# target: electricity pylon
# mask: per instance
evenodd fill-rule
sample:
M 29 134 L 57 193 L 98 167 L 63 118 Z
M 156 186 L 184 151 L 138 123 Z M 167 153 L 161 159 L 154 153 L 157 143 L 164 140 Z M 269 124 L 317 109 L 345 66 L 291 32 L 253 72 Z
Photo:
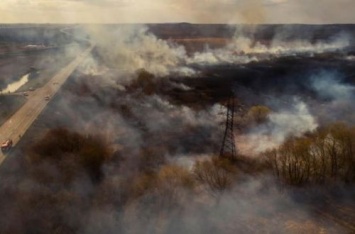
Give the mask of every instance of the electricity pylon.
M 234 121 L 235 105 L 235 101 L 234 97 L 232 97 L 228 99 L 226 109 L 227 107 L 226 115 L 225 130 L 222 144 L 220 152 L 220 157 L 227 157 L 231 158 L 236 159 L 237 155 L 237 152 L 235 144 L 234 131 Z

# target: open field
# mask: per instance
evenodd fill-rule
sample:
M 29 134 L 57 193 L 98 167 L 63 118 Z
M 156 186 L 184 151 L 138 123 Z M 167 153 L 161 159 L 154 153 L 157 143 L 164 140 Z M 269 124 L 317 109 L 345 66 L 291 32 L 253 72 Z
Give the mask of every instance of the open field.
M 4 89 L 8 85 L 19 79 L 24 75 L 29 74 L 28 82 L 18 88 L 16 92 L 21 95 L 25 92 L 31 93 L 34 90 L 41 87 L 48 82 L 51 77 L 74 58 L 74 54 L 67 53 L 69 54 L 64 55 L 64 50 L 55 50 L 57 51 L 43 52 L 37 55 L 32 55 L 12 56 L 8 58 L 4 58 L 0 59 L 0 90 Z M 25 97 L 13 97 L 15 98 L 9 97 L 1 97 L 3 105 L 7 107 L 0 110 L 2 123 L 14 113 L 25 100 Z M 10 104 L 14 101 L 19 104 L 17 105 Z
M 104 25 L 87 33 L 96 46 L 68 78 L 47 105 L 43 105 L 45 89 L 56 85 L 52 82 L 41 85 L 68 64 L 76 54 L 64 53 L 67 57 L 51 53 L 16 61 L 11 58 L 4 60 L 2 69 L 10 76 L 13 63 L 18 63 L 19 74 L 32 66 L 37 69 L 34 78 L 18 91 L 24 91 L 37 86 L 43 111 L 8 155 L 0 168 L 0 210 L 8 213 L 0 218 L 0 233 L 239 233 L 355 233 L 354 167 L 355 101 L 355 59 L 352 54 L 355 45 L 351 35 L 355 35 L 355 27 L 351 25 L 307 26 L 296 25 L 290 26 L 275 25 L 258 27 L 221 25 L 193 25 L 184 23 L 155 25 Z M 220 155 L 225 128 L 228 99 L 235 103 L 233 138 L 237 155 Z M 4 96 L 12 108 L 18 102 L 10 96 Z

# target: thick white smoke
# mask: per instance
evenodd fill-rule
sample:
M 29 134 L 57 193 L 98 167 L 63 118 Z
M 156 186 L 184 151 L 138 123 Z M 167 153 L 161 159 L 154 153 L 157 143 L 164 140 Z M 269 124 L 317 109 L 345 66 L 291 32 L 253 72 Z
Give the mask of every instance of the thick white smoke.
M 203 52 L 198 52 L 194 53 L 191 57 L 187 58 L 187 63 L 190 64 L 209 65 L 232 64 L 245 64 L 254 61 L 258 61 L 258 58 L 254 55 L 250 54 L 245 54 L 242 50 L 238 50 L 234 48 L 232 48 L 231 44 L 224 48 L 218 49 L 210 49 L 207 45 Z
M 90 35 L 97 44 L 99 55 L 114 68 L 125 72 L 131 74 L 140 69 L 143 69 L 156 76 L 165 76 L 175 72 L 190 75 L 194 73 L 193 70 L 188 68 L 183 65 L 187 55 L 184 47 L 173 44 L 165 40 L 159 39 L 151 33 L 149 33 L 147 27 L 136 25 L 127 25 L 112 29 L 113 32 L 106 28 L 94 27 L 89 28 Z
M 306 132 L 315 130 L 318 126 L 317 122 L 310 112 L 305 102 L 295 99 L 288 108 L 279 110 L 276 112 L 270 114 L 266 123 L 251 129 L 249 133 L 238 137 L 236 143 L 242 153 L 254 155 L 273 148 L 277 147 L 283 143 L 288 136 L 300 136 Z
M 317 74 L 316 74 L 311 77 L 312 87 L 321 97 L 325 98 L 329 98 L 335 101 L 348 100 L 354 98 L 355 92 L 355 87 L 351 85 L 342 82 L 341 75 L 334 72 L 333 72 L 322 71 Z
M 173 131 L 178 132 L 182 129 L 173 129 L 177 126 L 187 126 L 191 127 L 202 126 L 205 128 L 215 128 L 218 124 L 224 118 L 218 114 L 220 106 L 216 104 L 208 109 L 200 111 L 196 111 L 186 106 L 176 106 L 156 95 L 150 97 L 146 97 L 143 103 L 137 103 L 137 105 L 132 108 L 132 112 L 139 116 L 143 113 L 145 113 L 142 120 L 150 131 L 155 132 L 163 130 L 166 131 Z
M 242 35 L 237 35 L 232 41 L 223 48 L 212 50 L 208 47 L 202 52 L 197 52 L 187 60 L 189 64 L 203 64 L 207 65 L 230 64 L 243 64 L 255 61 L 260 61 L 275 58 L 286 56 L 295 56 L 297 55 L 310 56 L 327 52 L 334 52 L 346 48 L 349 44 L 349 37 L 342 35 L 329 42 L 322 42 L 312 43 L 308 41 L 301 40 L 291 41 L 284 41 L 277 39 L 277 35 L 268 45 L 257 42 L 250 38 Z
M 155 76 L 160 77 L 175 74 L 187 76 L 192 76 L 197 73 L 190 66 L 195 64 L 200 65 L 243 64 L 286 56 L 294 56 L 298 55 L 309 56 L 326 52 L 332 52 L 343 49 L 349 45 L 349 38 L 342 34 L 328 42 L 322 42 L 312 43 L 308 41 L 299 40 L 293 41 L 281 40 L 279 36 L 275 35 L 274 39 L 270 42 L 266 43 L 257 42 L 249 36 L 244 36 L 237 28 L 235 37 L 223 48 L 211 49 L 207 44 L 203 51 L 196 52 L 192 55 L 188 55 L 184 47 L 166 40 L 160 39 L 148 31 L 148 28 L 142 25 L 126 25 L 110 29 L 97 26 L 87 28 L 93 40 L 97 43 L 99 56 L 101 56 L 111 67 L 116 69 L 121 74 L 132 74 L 140 69 L 144 69 Z
M 345 77 L 339 72 L 324 70 L 311 75 L 310 80 L 311 87 L 316 93 L 320 98 L 324 99 L 323 105 L 317 105 L 314 107 L 318 115 L 327 121 L 335 121 L 339 119 L 346 121 L 350 124 L 354 124 L 355 112 L 354 99 L 355 101 L 355 87 L 352 85 L 345 82 L 344 79 Z

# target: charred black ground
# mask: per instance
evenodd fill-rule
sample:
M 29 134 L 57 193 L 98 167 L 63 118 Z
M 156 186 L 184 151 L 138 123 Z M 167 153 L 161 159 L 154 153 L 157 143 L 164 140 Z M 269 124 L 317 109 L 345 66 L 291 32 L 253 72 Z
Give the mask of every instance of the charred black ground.
M 330 42 L 341 32 L 350 36 L 350 43 L 345 48 L 322 52 L 279 54 L 252 60 L 244 63 L 226 63 L 208 64 L 183 61 L 183 65 L 193 70 L 194 74 L 189 76 L 172 70 L 169 74 L 154 74 L 152 67 L 142 67 L 129 74 L 114 66 L 124 62 L 124 58 L 117 55 L 115 44 L 99 44 L 89 61 L 77 70 L 51 102 L 0 168 L 0 210 L 6 214 L 0 217 L 0 233 L 259 233 L 352 233 L 355 229 L 353 225 L 355 206 L 353 185 L 355 181 L 354 128 L 354 105 L 355 67 L 353 53 L 355 29 L 354 25 L 330 25 L 318 26 L 290 25 L 238 26 L 214 25 L 194 25 L 184 24 L 148 25 L 147 31 L 143 31 L 143 38 L 151 32 L 158 38 L 148 41 L 160 44 L 164 38 L 171 44 L 170 49 L 183 44 L 190 59 L 195 52 L 203 52 L 207 43 L 212 50 L 222 49 L 239 33 L 250 38 L 253 44 L 271 45 L 274 38 L 282 32 L 284 41 L 304 40 L 313 45 Z M 237 160 L 218 157 L 224 130 L 225 100 L 232 97 L 236 99 L 240 108 L 236 117 L 236 145 L 239 151 Z M 155 56 L 154 51 L 142 52 L 136 44 L 134 56 L 153 60 L 162 55 Z M 101 26 L 114 36 L 120 35 L 122 25 Z M 323 164 L 309 153 L 324 151 L 331 153 L 320 154 L 319 159 L 326 159 Z M 273 148 L 257 151 L 261 146 L 274 144 L 279 143 Z M 18 37 L 19 33 L 14 29 L 9 35 Z M 236 51 L 235 56 L 243 56 L 245 52 Z M 134 30 L 132 41 L 138 36 Z M 32 39 L 26 35 L 24 41 Z

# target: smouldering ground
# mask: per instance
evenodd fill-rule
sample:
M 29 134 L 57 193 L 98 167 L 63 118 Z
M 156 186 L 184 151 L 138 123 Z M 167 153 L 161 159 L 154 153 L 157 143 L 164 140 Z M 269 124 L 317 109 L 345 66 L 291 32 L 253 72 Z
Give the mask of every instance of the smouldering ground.
M 348 56 L 347 39 L 315 41 L 297 41 L 258 43 L 245 35 L 241 38 L 223 39 L 195 31 L 184 37 L 180 37 L 181 32 L 165 28 L 158 39 L 145 28 L 137 27 L 111 27 L 92 30 L 92 40 L 97 40 L 98 45 L 92 55 L 72 76 L 44 111 L 0 170 L 0 210 L 7 211 L 7 215 L 0 216 L 0 232 L 9 233 L 31 232 L 36 233 L 283 233 L 354 233 L 354 190 L 352 185 L 333 180 L 325 184 L 307 184 L 303 186 L 286 185 L 274 174 L 262 152 L 272 146 L 279 146 L 292 135 L 310 137 L 320 127 L 339 121 L 354 126 L 354 106 L 355 66 Z M 239 104 L 235 131 L 237 147 L 246 149 L 236 162 L 217 158 L 223 135 L 225 102 L 233 94 Z M 264 108 L 268 115 L 257 119 L 250 110 L 255 106 Z M 169 38 L 167 32 L 175 33 L 172 40 L 161 40 Z M 213 184 L 213 178 L 222 179 Z M 206 50 L 205 42 L 212 45 Z M 180 46 L 190 44 L 191 49 Z M 214 26 L 218 33 L 221 27 Z

